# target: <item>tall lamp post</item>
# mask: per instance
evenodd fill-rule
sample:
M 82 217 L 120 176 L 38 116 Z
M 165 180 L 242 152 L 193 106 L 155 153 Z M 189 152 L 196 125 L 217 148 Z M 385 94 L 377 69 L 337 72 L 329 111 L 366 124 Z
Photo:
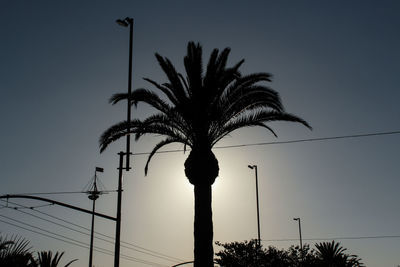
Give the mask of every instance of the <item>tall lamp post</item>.
M 247 166 L 251 169 L 254 169 L 255 171 L 256 189 L 256 193 L 257 211 L 257 218 L 258 236 L 258 246 L 261 246 L 260 228 L 259 210 L 259 204 L 258 187 L 258 180 L 257 165 L 249 165 Z
M 132 57 L 133 35 L 133 26 L 134 22 L 133 18 L 126 17 L 124 20 L 120 19 L 116 20 L 116 23 L 121 26 L 126 27 L 130 26 L 129 27 L 129 60 L 128 81 L 128 91 L 127 112 L 127 129 L 126 150 L 126 171 L 130 171 L 130 159 L 129 161 L 130 155 L 130 133 L 131 111 L 131 100 L 130 98 L 132 90 Z
M 129 159 L 131 154 L 130 151 L 130 139 L 131 105 L 131 100 L 130 98 L 132 90 L 132 56 L 133 34 L 133 18 L 126 17 L 125 19 L 120 19 L 116 20 L 117 24 L 124 27 L 129 27 L 130 31 L 129 46 L 129 55 L 128 88 L 127 111 L 127 130 L 126 149 L 126 153 L 122 152 L 122 151 L 118 153 L 119 157 L 119 165 L 118 172 L 119 170 L 118 183 L 118 194 L 117 205 L 116 228 L 115 246 L 114 263 L 114 267 L 119 267 L 120 251 L 120 243 L 121 221 L 122 192 L 122 179 L 123 169 L 129 172 L 130 168 L 130 161 Z M 123 158 L 126 154 L 126 168 L 123 167 Z
M 301 219 L 299 218 L 293 218 L 293 220 L 298 221 L 299 230 L 300 242 L 300 246 L 301 252 L 303 248 L 302 243 L 302 239 L 301 224 Z

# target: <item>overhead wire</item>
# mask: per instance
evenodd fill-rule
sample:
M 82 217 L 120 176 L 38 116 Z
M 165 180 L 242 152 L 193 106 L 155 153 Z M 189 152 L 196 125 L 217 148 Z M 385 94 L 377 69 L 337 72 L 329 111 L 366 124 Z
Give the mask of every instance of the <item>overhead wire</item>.
M 400 238 L 400 235 L 379 235 L 375 236 L 363 236 L 343 237 L 332 237 L 326 238 L 328 237 L 320 238 L 302 238 L 303 241 L 316 241 L 335 240 L 352 240 L 371 239 L 385 239 Z M 293 238 L 295 239 L 272 239 L 262 240 L 260 241 L 267 242 L 287 242 L 296 241 L 300 240 L 297 238 Z
M 65 194 L 84 194 L 89 193 L 86 191 L 68 191 L 64 192 L 38 192 L 26 193 L 18 193 L 18 195 L 48 195 Z M 116 190 L 103 190 L 102 192 L 109 193 L 113 193 L 118 191 Z
M 149 255 L 155 257 L 173 262 L 184 261 L 178 258 L 167 255 L 156 251 L 150 250 L 145 248 L 125 241 L 121 241 L 122 245 L 120 246 L 140 253 Z M 74 229 L 68 226 L 66 226 L 30 213 L 19 210 L 21 208 L 11 207 L 7 207 L 16 210 L 20 212 L 34 217 L 54 224 L 60 226 L 61 226 L 73 231 L 90 236 L 90 234 Z M 89 232 L 92 230 L 82 226 L 63 219 L 57 217 L 38 210 L 32 209 L 34 211 L 47 216 L 72 225 L 79 228 Z M 116 239 L 114 237 L 110 236 L 94 231 L 95 235 L 94 237 L 99 240 L 106 242 L 111 243 Z M 19 206 L 23 208 L 27 208 L 25 206 L 11 201 L 7 202 Z M 98 235 L 111 239 L 111 241 L 97 236 Z M 4 199 L 0 201 L 6 202 Z
M 21 209 L 31 209 L 31 210 L 44 207 L 52 206 L 55 204 L 53 203 L 49 203 L 51 204 L 47 204 L 35 206 L 19 207 L 8 207 L 6 208 Z
M 18 225 L 0 219 L 0 223 L 1 222 L 29 231 L 42 235 L 77 246 L 88 249 L 89 245 L 81 241 L 74 239 L 43 229 L 39 227 L 35 226 L 29 224 L 0 214 L 0 217 L 2 217 L 15 222 L 38 230 L 33 230 L 19 225 Z M 121 254 L 121 258 L 124 258 L 133 261 L 143 263 L 149 265 L 160 267 L 166 267 L 166 265 L 144 260 L 127 255 Z M 101 253 L 107 254 L 113 256 L 114 254 L 112 251 L 102 248 L 94 246 L 94 250 Z M 36 231 L 39 230 L 45 232 L 43 233 Z
M 28 212 L 23 211 L 18 208 L 8 207 L 16 210 L 18 210 L 17 211 L 31 216 L 44 221 L 49 222 L 58 226 L 60 226 L 70 230 L 87 236 L 91 236 L 89 233 L 78 230 L 68 226 L 64 225 L 58 223 L 35 215 Z M 165 260 L 173 262 L 177 262 L 177 260 L 175 259 L 171 259 L 165 256 L 160 256 L 152 253 L 139 250 L 122 244 L 121 247 L 123 247 L 140 253 L 148 255 Z M 112 244 L 114 244 L 114 242 L 113 241 L 102 238 L 95 235 L 94 237 L 99 240 Z M 90 229 L 85 228 L 85 230 L 91 231 L 90 230 Z
M 296 143 L 311 142 L 324 141 L 344 139 L 358 138 L 367 137 L 378 136 L 391 135 L 395 135 L 400 134 L 400 131 L 389 131 L 385 132 L 365 133 L 364 134 L 342 135 L 338 136 L 324 137 L 314 138 L 298 139 L 282 141 L 266 142 L 252 143 L 232 145 L 218 146 L 214 147 L 214 149 L 222 149 L 235 148 L 255 146 L 277 145 L 280 144 L 289 144 Z M 181 149 L 177 149 L 173 150 L 167 150 L 157 151 L 156 154 L 169 153 L 184 152 L 186 150 Z M 131 153 L 134 155 L 147 155 L 152 152 L 138 152 L 136 153 Z M 191 151 L 187 148 L 186 151 Z

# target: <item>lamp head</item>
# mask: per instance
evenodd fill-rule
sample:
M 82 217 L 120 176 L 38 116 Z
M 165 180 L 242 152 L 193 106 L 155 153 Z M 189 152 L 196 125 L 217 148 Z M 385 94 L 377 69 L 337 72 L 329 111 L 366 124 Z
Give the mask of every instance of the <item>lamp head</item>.
M 126 20 L 127 19 L 123 20 L 120 19 L 116 20 L 116 23 L 120 25 L 120 26 L 127 27 L 129 25 Z
M 293 220 L 297 221 L 301 219 L 299 218 L 293 218 Z
M 133 24 L 133 18 L 126 17 L 125 20 L 128 24 Z

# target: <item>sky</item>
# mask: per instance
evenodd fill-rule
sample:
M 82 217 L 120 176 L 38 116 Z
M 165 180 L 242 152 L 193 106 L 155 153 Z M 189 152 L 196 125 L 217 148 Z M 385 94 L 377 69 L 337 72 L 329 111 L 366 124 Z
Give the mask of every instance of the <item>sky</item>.
M 217 147 L 375 133 L 399 132 L 399 126 L 400 14 L 400 1 L 312 1 L 234 1 L 154 1 L 53 1 L 1 0 L 0 5 L 0 67 L 1 113 L 0 194 L 80 192 L 93 177 L 96 166 L 104 168 L 104 173 L 98 175 L 106 190 L 115 191 L 118 177 L 118 152 L 124 150 L 125 140 L 116 141 L 103 154 L 99 153 L 98 139 L 105 128 L 126 118 L 126 105 L 109 105 L 108 100 L 112 94 L 127 91 L 129 32 L 115 23 L 116 18 L 134 17 L 133 66 L 133 88 L 152 88 L 141 78 L 148 77 L 160 82 L 167 81 L 154 58 L 155 52 L 170 58 L 179 71 L 183 71 L 183 59 L 188 41 L 200 42 L 203 47 L 205 63 L 212 49 L 231 47 L 229 65 L 245 58 L 241 73 L 268 72 L 274 75 L 271 87 L 279 92 L 286 110 L 307 120 L 313 127 L 312 132 L 301 125 L 279 122 L 271 124 L 278 135 L 277 139 L 263 129 L 253 128 L 240 130 L 218 143 Z M 213 149 L 219 161 L 220 173 L 213 187 L 214 240 L 222 242 L 242 241 L 257 238 L 255 186 L 254 172 L 247 165 L 258 165 L 261 233 L 262 245 L 283 248 L 298 244 L 298 226 L 293 217 L 300 217 L 304 243 L 338 240 L 352 254 L 357 254 L 368 267 L 397 266 L 400 262 L 399 250 L 400 240 L 398 199 L 400 134 L 292 143 Z M 144 175 L 146 155 L 161 137 L 147 136 L 132 144 L 133 170 L 124 174 L 122 212 L 122 253 L 121 266 L 168 266 L 193 259 L 193 188 L 184 176 L 183 165 L 188 153 L 179 152 L 158 154 L 153 158 L 148 175 Z M 76 267 L 88 266 L 90 215 L 32 200 L 14 199 L 0 206 L 0 231 L 2 236 L 18 235 L 29 240 L 33 250 L 65 251 L 64 262 L 77 258 Z M 96 232 L 94 262 L 95 267 L 112 266 L 114 223 L 97 217 L 95 227 Z M 92 204 L 84 193 L 38 195 L 91 210 Z M 116 193 L 110 192 L 96 200 L 96 211 L 113 216 L 116 212 Z M 140 105 L 131 111 L 134 118 L 144 118 L 154 111 L 147 106 Z M 183 149 L 181 145 L 169 145 L 165 150 Z M 3 206 L 13 207 L 36 207 L 32 209 L 11 209 Z

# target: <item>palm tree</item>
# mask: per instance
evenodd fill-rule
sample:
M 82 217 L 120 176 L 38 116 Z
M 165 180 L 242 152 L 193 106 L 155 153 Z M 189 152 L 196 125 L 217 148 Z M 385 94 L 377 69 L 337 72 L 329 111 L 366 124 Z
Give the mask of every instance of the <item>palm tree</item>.
M 53 258 L 53 256 L 52 251 L 43 251 L 39 253 L 38 254 L 38 259 L 37 261 L 38 267 L 57 267 L 61 258 L 62 258 L 63 255 L 64 253 L 63 251 L 60 255 L 57 251 Z M 69 265 L 75 261 L 77 261 L 77 259 L 76 259 L 67 263 L 64 267 L 68 267 Z
M 23 238 L 15 236 L 10 238 L 4 237 L 0 236 L 0 266 L 5 267 L 34 267 L 36 263 L 32 255 L 31 251 L 31 247 L 29 247 L 29 241 Z
M 230 49 L 226 48 L 221 52 L 217 49 L 213 50 L 209 59 L 206 72 L 203 72 L 202 55 L 202 46 L 189 41 L 187 48 L 187 54 L 184 58 L 186 77 L 177 72 L 170 60 L 155 53 L 156 59 L 168 78 L 168 82 L 160 84 L 150 79 L 144 78 L 163 94 L 164 98 L 150 90 L 142 88 L 134 90 L 130 95 L 130 102 L 136 106 L 140 102 L 144 102 L 155 108 L 158 112 L 143 120 L 132 120 L 129 126 L 130 132 L 135 133 L 136 141 L 145 134 L 155 134 L 167 137 L 154 147 L 149 156 L 145 168 L 147 174 L 149 162 L 156 152 L 163 146 L 173 143 L 182 143 L 185 149 L 190 146 L 191 151 L 184 165 L 186 175 L 190 183 L 194 185 L 195 213 L 194 218 L 194 267 L 204 267 L 213 266 L 213 230 L 211 200 L 211 187 L 219 173 L 218 162 L 211 148 L 225 136 L 240 128 L 254 126 L 264 127 L 276 136 L 275 132 L 264 123 L 275 121 L 284 121 L 297 122 L 311 128 L 307 122 L 296 116 L 285 112 L 277 92 L 258 82 L 271 82 L 271 73 L 258 73 L 241 76 L 239 69 L 244 59 L 231 67 L 226 66 Z M 103 133 L 100 139 L 100 147 L 101 153 L 112 142 L 126 135 L 128 127 L 127 122 L 123 121 L 111 127 Z M 114 104 L 129 97 L 126 93 L 112 95 L 110 102 Z
M 318 259 L 321 266 L 334 267 L 360 267 L 364 266 L 359 257 L 355 255 L 349 255 L 344 252 L 348 249 L 342 247 L 339 242 L 331 241 L 333 242 L 324 242 L 315 244 L 316 249 L 317 247 L 316 255 Z

